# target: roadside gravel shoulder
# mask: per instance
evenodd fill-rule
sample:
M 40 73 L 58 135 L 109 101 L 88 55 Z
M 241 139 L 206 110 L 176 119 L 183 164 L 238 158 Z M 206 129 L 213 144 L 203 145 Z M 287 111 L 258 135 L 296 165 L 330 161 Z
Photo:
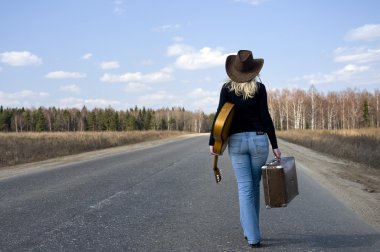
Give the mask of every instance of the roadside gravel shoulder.
M 371 225 L 380 230 L 380 170 L 372 169 L 356 163 L 331 156 L 279 139 L 279 145 L 285 156 L 295 156 L 297 168 L 302 169 L 317 181 L 323 186 L 335 194 L 337 198 L 368 222 Z

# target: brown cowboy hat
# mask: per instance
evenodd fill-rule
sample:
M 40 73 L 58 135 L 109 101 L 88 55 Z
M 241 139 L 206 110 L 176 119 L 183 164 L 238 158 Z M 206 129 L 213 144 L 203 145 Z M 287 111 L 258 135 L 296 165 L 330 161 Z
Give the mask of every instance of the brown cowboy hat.
M 227 74 L 230 78 L 232 80 L 240 83 L 249 81 L 256 77 L 262 69 L 264 61 L 263 59 L 254 59 L 251 51 L 247 50 L 239 50 L 237 55 L 230 55 L 227 57 L 225 65 Z

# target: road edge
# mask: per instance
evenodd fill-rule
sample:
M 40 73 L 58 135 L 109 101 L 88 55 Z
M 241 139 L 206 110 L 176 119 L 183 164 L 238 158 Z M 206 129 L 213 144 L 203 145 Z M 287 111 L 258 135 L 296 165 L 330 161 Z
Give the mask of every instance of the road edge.
M 114 147 L 71 155 L 59 157 L 42 161 L 35 162 L 22 164 L 13 166 L 3 167 L 0 168 L 0 180 L 6 179 L 22 175 L 49 170 L 55 169 L 65 165 L 73 164 L 92 160 L 104 157 L 109 156 L 145 149 L 156 147 L 160 145 L 198 136 L 202 135 L 204 134 L 200 134 L 193 133 L 191 134 L 187 134 L 176 136 L 171 136 L 167 138 L 160 139 L 132 144 Z
M 297 169 L 301 169 L 306 172 L 306 174 L 316 181 L 323 187 L 333 193 L 335 197 L 347 207 L 351 209 L 361 218 L 379 232 L 380 232 L 380 193 L 369 193 L 365 191 L 362 184 L 344 178 L 341 174 L 345 170 L 352 164 L 352 162 L 336 158 L 310 149 L 302 146 L 291 143 L 281 139 L 277 139 L 282 152 L 289 156 L 294 156 L 296 161 Z

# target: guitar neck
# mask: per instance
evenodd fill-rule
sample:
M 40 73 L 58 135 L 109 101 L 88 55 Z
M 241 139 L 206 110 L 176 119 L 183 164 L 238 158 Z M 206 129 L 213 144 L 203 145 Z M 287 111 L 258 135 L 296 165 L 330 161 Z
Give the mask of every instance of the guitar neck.
M 214 169 L 217 168 L 218 159 L 218 155 L 214 155 Z

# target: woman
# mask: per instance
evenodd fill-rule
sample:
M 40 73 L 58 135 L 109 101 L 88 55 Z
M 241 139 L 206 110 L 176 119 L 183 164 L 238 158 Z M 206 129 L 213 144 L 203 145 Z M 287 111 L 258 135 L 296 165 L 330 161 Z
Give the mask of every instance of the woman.
M 275 157 L 280 159 L 281 153 L 278 147 L 273 123 L 268 110 L 266 87 L 261 83 L 255 80 L 262 68 L 264 61 L 263 59 L 254 59 L 250 50 L 241 50 L 235 55 L 229 55 L 226 60 L 226 72 L 230 79 L 222 86 L 218 108 L 215 119 L 225 102 L 230 102 L 235 104 L 235 112 L 230 131 L 230 136 L 228 142 L 228 150 L 237 181 L 239 194 L 240 218 L 245 237 L 251 247 L 260 247 L 260 236 L 259 221 L 261 168 L 265 163 L 267 159 L 269 146 L 268 139 L 269 138 Z M 214 140 L 212 131 L 209 142 L 211 155 L 217 155 L 213 150 Z

